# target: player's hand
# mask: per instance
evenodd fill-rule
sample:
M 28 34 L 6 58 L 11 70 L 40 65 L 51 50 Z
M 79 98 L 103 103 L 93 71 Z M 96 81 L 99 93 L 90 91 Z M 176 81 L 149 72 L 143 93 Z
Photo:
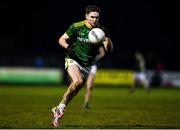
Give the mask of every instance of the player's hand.
M 106 41 L 103 42 L 105 49 L 107 53 L 111 53 L 113 50 L 113 46 L 112 42 L 110 38 L 106 38 Z
M 100 41 L 103 43 L 106 41 L 106 37 L 105 37 Z

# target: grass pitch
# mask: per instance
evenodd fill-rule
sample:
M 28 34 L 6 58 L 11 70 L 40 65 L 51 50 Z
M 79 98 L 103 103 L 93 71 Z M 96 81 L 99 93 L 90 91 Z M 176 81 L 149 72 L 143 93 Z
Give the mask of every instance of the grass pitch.
M 85 88 L 83 88 L 67 107 L 65 114 L 61 121 L 61 126 L 58 128 L 69 129 L 81 129 L 79 128 L 88 129 L 118 129 L 123 128 L 123 129 L 146 128 L 158 128 L 165 129 L 169 128 L 173 129 L 176 128 L 180 129 L 180 89 L 172 89 L 158 88 L 152 89 L 151 93 L 146 93 L 143 88 L 138 89 L 132 94 L 129 93 L 129 88 L 113 87 L 112 86 L 106 87 L 101 87 L 95 86 L 92 99 L 90 103 L 92 108 L 88 111 L 84 111 L 82 108 L 84 97 L 85 92 Z M 63 86 L 56 87 L 58 86 L 0 86 L 0 129 L 7 129 L 49 129 L 53 128 L 52 121 L 51 108 L 57 105 L 61 99 L 62 95 L 67 88 Z

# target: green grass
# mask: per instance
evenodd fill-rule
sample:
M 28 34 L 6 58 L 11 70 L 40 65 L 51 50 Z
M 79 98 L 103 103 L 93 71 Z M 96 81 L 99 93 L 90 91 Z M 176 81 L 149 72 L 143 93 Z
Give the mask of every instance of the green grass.
M 172 89 L 158 88 L 152 89 L 151 93 L 146 93 L 144 89 L 140 89 L 136 90 L 134 94 L 130 94 L 128 88 L 112 87 L 99 87 L 97 85 L 93 92 L 93 96 L 91 102 L 90 101 L 92 109 L 88 111 L 84 111 L 82 107 L 85 91 L 84 87 L 66 108 L 65 114 L 61 121 L 62 125 L 58 128 L 71 129 L 81 129 L 79 128 L 88 129 L 94 128 L 101 129 L 118 129 L 123 128 L 127 129 L 142 128 L 172 128 L 180 128 L 180 89 Z M 3 129 L 19 129 L 23 128 L 24 129 L 28 128 L 33 129 L 45 128 L 49 129 L 53 128 L 52 125 L 52 121 L 51 108 L 58 104 L 66 87 L 48 86 L 43 87 L 41 86 L 0 86 L 0 128 Z

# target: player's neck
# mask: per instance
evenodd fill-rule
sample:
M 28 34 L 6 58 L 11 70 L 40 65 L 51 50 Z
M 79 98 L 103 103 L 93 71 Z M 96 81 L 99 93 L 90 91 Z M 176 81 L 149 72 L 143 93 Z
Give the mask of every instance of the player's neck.
M 88 20 L 85 20 L 85 24 L 88 28 L 92 29 L 93 27 L 86 21 Z

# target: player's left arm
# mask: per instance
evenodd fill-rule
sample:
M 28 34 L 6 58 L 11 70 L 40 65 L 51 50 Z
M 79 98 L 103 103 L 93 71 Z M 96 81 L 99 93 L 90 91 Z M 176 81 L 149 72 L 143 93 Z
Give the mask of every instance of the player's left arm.
M 106 54 L 103 46 L 101 46 L 98 51 L 99 52 L 97 56 L 95 57 L 95 61 L 98 61 L 102 59 L 105 55 Z
M 113 45 L 112 41 L 110 37 L 105 37 L 104 42 L 103 43 L 106 51 L 108 52 L 112 52 L 113 50 Z

